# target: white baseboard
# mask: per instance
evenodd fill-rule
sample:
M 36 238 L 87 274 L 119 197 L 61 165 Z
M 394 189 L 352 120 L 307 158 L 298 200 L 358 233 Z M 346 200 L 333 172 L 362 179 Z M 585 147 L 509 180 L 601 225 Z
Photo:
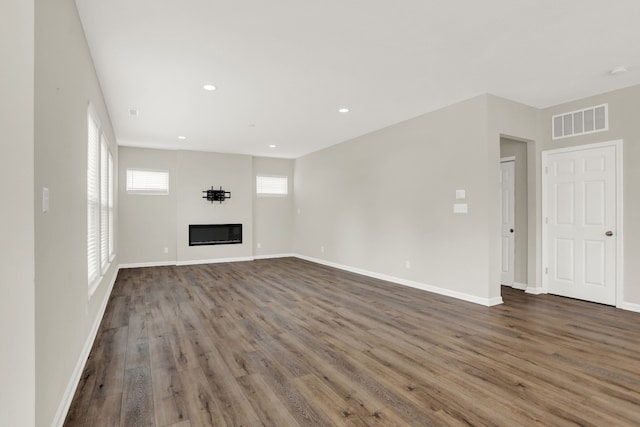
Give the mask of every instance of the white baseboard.
M 284 258 L 291 257 L 295 257 L 295 255 L 290 253 L 288 254 L 275 254 L 261 255 L 257 255 L 253 257 L 256 260 L 271 259 Z
M 294 257 L 294 254 L 270 254 L 266 255 L 262 255 L 247 257 L 226 258 L 194 260 L 178 261 L 173 260 L 167 261 L 147 262 L 120 264 L 119 269 L 130 268 L 142 268 L 147 267 L 170 266 L 179 266 L 194 265 L 215 263 L 238 262 L 242 262 L 251 261 L 259 259 L 271 259 L 289 257 Z
M 299 254 L 294 254 L 295 257 L 312 262 L 343 270 L 382 280 L 442 295 L 486 306 L 502 305 L 503 301 L 501 297 L 488 298 L 484 298 L 460 292 L 438 287 L 391 276 L 335 263 Z
M 120 269 L 131 268 L 155 267 L 162 266 L 173 266 L 177 265 L 177 261 L 160 261 L 156 262 L 150 262 L 134 263 L 120 264 L 119 267 Z
M 518 282 L 514 282 L 512 286 L 512 288 L 520 290 L 526 290 L 527 288 L 527 284 L 520 283 Z
M 640 304 L 631 303 L 622 301 L 623 302 L 618 305 L 617 304 L 617 308 L 635 312 L 640 312 Z
M 546 294 L 547 292 L 541 287 L 537 287 L 527 286 L 525 290 L 525 293 L 535 295 Z
M 640 313 L 640 304 L 626 302 L 624 301 L 616 305 L 616 308 Z M 547 294 L 543 287 L 527 287 L 525 291 L 526 293 L 534 295 Z
M 503 300 L 501 296 L 496 297 L 487 299 L 488 302 L 486 304 L 482 303 L 477 303 L 483 305 L 490 307 L 497 305 L 503 304 L 504 301 Z M 469 301 L 472 302 L 476 302 L 474 301 Z
M 182 261 L 177 261 L 176 265 L 180 266 L 204 264 L 221 263 L 236 262 L 253 261 L 255 257 L 251 256 L 249 257 L 223 258 L 213 259 L 192 260 Z
M 74 396 L 81 379 L 81 376 L 87 362 L 101 323 L 119 271 L 119 266 L 113 274 L 106 293 L 98 311 L 98 313 L 76 364 L 76 366 L 68 383 L 66 389 L 51 426 L 62 427 L 72 402 Z

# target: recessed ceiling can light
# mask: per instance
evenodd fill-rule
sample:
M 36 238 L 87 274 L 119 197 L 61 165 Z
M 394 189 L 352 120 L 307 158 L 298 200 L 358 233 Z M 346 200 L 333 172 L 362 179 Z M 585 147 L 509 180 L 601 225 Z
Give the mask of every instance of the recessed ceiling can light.
M 212 84 L 205 84 L 203 87 L 203 89 L 208 91 L 212 91 L 216 90 L 216 86 L 215 86 Z
M 272 148 L 276 148 L 277 146 L 273 144 L 271 144 L 267 147 Z
M 338 111 L 341 113 L 348 113 L 350 111 L 349 108 L 343 108 L 345 107 L 341 108 Z
M 177 137 L 179 140 L 185 140 L 186 138 L 187 137 L 181 135 Z
M 613 75 L 617 75 L 625 73 L 629 70 L 628 69 L 626 66 L 618 66 L 610 71 L 610 74 Z

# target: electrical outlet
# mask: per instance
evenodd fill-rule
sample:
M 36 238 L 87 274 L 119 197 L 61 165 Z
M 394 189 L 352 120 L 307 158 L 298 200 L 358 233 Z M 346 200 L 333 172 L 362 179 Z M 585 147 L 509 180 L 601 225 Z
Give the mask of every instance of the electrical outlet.
M 261 247 L 261 243 L 258 242 L 256 245 L 257 249 L 260 249 Z
M 411 268 L 411 264 L 410 260 L 406 260 L 405 263 L 405 267 L 406 269 L 410 269 Z
M 168 254 L 169 250 L 168 247 L 165 247 L 164 249 L 164 253 L 167 254 Z
M 321 253 L 324 253 L 325 251 L 325 250 L 324 246 L 321 246 L 320 249 Z

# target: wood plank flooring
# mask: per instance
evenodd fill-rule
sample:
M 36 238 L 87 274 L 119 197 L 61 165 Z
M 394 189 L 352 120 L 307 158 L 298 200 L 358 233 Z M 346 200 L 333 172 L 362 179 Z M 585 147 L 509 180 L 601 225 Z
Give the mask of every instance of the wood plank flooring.
M 64 426 L 163 426 L 182 427 L 219 426 L 517 426 L 626 426 L 640 426 L 640 314 L 549 295 L 531 296 L 504 287 L 504 305 L 488 308 L 290 258 L 237 263 L 121 270 Z

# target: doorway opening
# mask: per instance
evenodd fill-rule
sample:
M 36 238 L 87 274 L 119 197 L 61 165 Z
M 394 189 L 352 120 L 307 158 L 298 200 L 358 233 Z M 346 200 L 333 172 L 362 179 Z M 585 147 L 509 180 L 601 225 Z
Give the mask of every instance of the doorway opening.
M 500 140 L 501 174 L 501 248 L 502 252 L 501 257 L 501 285 L 523 290 L 527 289 L 528 275 L 529 218 L 528 175 L 527 142 L 503 136 Z

